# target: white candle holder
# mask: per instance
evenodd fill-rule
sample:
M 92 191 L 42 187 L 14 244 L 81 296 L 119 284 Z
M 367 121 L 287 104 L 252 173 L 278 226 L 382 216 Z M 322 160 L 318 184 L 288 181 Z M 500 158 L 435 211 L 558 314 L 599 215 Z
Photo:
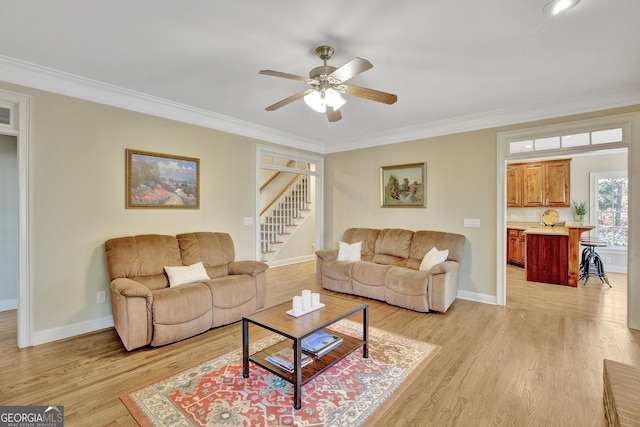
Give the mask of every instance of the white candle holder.
M 309 290 L 303 290 L 301 296 L 294 296 L 292 303 L 292 309 L 285 313 L 296 318 L 322 308 L 326 305 L 320 302 L 320 293 L 313 293 Z

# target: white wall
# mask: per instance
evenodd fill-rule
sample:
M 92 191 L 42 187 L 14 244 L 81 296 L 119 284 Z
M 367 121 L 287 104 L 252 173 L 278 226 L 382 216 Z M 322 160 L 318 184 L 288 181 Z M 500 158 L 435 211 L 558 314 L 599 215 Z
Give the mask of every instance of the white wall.
M 0 311 L 17 309 L 18 285 L 18 182 L 17 159 L 17 141 L 14 136 L 0 135 Z

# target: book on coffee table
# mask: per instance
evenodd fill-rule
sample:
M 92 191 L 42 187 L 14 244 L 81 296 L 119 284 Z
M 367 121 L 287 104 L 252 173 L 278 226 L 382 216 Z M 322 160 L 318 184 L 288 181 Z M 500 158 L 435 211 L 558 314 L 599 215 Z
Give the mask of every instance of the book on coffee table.
M 279 368 L 291 373 L 294 371 L 294 357 L 293 348 L 286 348 L 282 349 L 273 354 L 266 357 L 265 359 L 273 364 Z M 301 367 L 303 367 L 307 365 L 313 361 L 311 357 L 305 354 L 302 354 Z
M 340 345 L 343 341 L 342 337 L 321 330 L 316 332 L 302 340 L 301 349 L 317 357 L 321 357 L 327 353 Z

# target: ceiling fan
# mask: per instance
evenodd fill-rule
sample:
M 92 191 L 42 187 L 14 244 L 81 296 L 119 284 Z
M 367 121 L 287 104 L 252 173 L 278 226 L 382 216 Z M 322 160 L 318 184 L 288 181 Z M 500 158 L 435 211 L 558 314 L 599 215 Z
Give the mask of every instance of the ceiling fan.
M 339 109 L 346 102 L 340 95 L 345 94 L 391 105 L 397 101 L 397 95 L 345 83 L 352 78 L 374 67 L 368 60 L 357 57 L 338 68 L 327 65 L 328 61 L 334 53 L 334 48 L 327 46 L 319 46 L 315 51 L 324 62 L 324 65 L 312 69 L 309 73 L 309 77 L 300 76 L 271 70 L 262 70 L 258 73 L 267 75 L 301 81 L 308 84 L 312 87 L 301 91 L 265 108 L 269 111 L 274 111 L 296 100 L 304 97 L 306 103 L 315 110 L 322 113 L 326 113 L 329 122 L 339 121 L 342 117 Z

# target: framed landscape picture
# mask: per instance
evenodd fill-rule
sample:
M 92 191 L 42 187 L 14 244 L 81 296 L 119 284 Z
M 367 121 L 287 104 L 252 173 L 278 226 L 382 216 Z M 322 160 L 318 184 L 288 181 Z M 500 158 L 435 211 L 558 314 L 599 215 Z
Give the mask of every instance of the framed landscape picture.
M 199 193 L 199 159 L 179 156 L 126 149 L 126 208 L 164 208 L 199 209 L 200 198 Z
M 382 207 L 426 207 L 426 163 L 414 163 L 408 164 L 382 167 L 380 172 L 381 204 Z

